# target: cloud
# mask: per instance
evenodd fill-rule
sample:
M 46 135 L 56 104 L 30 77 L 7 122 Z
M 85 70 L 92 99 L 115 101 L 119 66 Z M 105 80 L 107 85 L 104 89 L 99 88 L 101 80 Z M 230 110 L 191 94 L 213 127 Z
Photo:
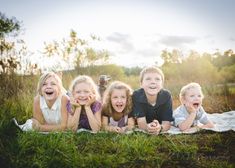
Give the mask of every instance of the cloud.
M 233 42 L 235 42 L 235 38 L 233 37 L 232 36 L 229 40 Z
M 128 66 L 128 67 L 137 65 L 143 67 L 141 66 L 152 65 L 156 63 L 156 62 L 161 63 L 160 56 L 161 52 L 161 48 L 158 41 L 159 37 L 159 35 L 152 34 L 136 35 L 125 34 L 117 32 L 115 32 L 108 36 L 106 39 L 108 43 L 109 47 L 109 51 L 113 61 L 120 65 Z
M 114 43 L 116 50 L 120 53 L 127 53 L 131 52 L 135 49 L 133 43 L 132 41 L 131 43 L 131 39 L 130 35 L 120 33 L 116 32 L 114 33 L 113 33 L 105 39 L 108 41 L 112 43 Z
M 144 57 L 155 57 L 159 56 L 159 50 L 157 50 L 153 48 L 144 48 L 135 52 L 137 53 L 135 54 L 140 55 Z
M 129 35 L 116 32 L 112 33 L 109 37 L 108 35 L 107 40 L 115 42 L 126 41 L 129 37 Z
M 196 37 L 188 36 L 164 36 L 158 41 L 161 43 L 167 46 L 176 47 L 180 47 L 184 45 L 185 44 L 189 44 L 196 43 L 197 39 L 198 40 Z

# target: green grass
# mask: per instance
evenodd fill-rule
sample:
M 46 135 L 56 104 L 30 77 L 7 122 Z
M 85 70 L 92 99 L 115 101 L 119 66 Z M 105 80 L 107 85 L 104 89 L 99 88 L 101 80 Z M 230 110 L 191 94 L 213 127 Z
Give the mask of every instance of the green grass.
M 70 132 L 60 133 L 51 133 L 46 135 L 34 132 L 22 132 L 14 126 L 11 122 L 5 120 L 1 122 L 0 133 L 0 164 L 4 167 L 64 167 L 140 167 L 224 167 L 235 167 L 235 155 L 234 151 L 235 147 L 235 133 L 232 131 L 222 133 L 218 133 L 207 131 L 203 131 L 197 134 L 185 135 L 175 135 L 163 134 L 158 136 L 148 135 L 144 133 L 138 132 L 123 135 L 112 133 L 100 133 L 94 134 L 87 132 L 82 132 L 78 134 Z
M 4 94 L 0 95 L 0 167 L 9 168 L 20 167 L 32 167 L 36 168 L 53 167 L 70 167 L 120 167 L 124 168 L 141 167 L 161 167 L 165 168 L 180 167 L 189 167 L 193 168 L 200 167 L 235 167 L 235 131 L 220 133 L 205 131 L 196 134 L 184 135 L 173 135 L 165 134 L 157 136 L 149 135 L 139 132 L 135 132 L 131 134 L 121 135 L 113 133 L 104 133 L 92 134 L 88 132 L 84 132 L 77 134 L 70 132 L 51 134 L 46 135 L 34 132 L 22 132 L 10 121 L 14 116 L 20 123 L 24 123 L 27 119 L 32 117 L 32 110 L 33 98 L 35 94 L 37 76 L 29 79 L 24 79 L 24 86 L 22 90 L 18 90 L 17 95 L 6 98 Z M 208 89 L 212 95 L 205 91 L 204 106 L 208 112 L 222 112 L 234 109 L 234 94 L 230 95 L 217 95 L 212 87 L 212 91 Z M 171 88 L 173 94 L 175 106 L 179 102 L 178 97 L 179 87 Z M 136 83 L 137 78 L 132 77 L 129 80 L 130 83 Z M 1 90 L 3 94 L 9 90 Z

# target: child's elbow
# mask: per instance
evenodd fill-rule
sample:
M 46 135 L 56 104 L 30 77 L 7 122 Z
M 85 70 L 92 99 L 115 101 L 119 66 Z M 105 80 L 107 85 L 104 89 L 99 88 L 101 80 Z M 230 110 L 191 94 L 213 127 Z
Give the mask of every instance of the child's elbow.
M 213 122 L 209 122 L 207 125 L 208 128 L 214 128 L 215 126 Z
M 92 131 L 96 133 L 101 130 L 101 124 L 98 124 L 97 127 L 93 128 Z

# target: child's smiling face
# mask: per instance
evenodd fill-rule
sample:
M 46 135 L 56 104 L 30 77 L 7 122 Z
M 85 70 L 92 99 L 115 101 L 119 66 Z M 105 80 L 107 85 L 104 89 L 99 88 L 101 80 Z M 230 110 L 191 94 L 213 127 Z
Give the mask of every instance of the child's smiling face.
M 76 84 L 75 88 L 74 86 L 73 95 L 74 98 L 80 105 L 84 105 L 88 103 L 87 102 L 91 99 L 92 93 L 91 86 L 87 83 L 84 82 Z
M 157 73 L 153 72 L 150 72 L 145 74 L 142 81 L 141 86 L 145 91 L 146 94 L 152 96 L 154 96 L 158 94 L 158 93 L 162 88 L 163 83 L 161 75 Z
M 44 96 L 46 100 L 50 101 L 55 100 L 56 100 L 59 94 L 59 88 L 58 81 L 54 78 L 56 77 L 50 76 L 52 77 L 47 78 L 44 82 L 41 89 L 42 93 L 42 96 Z
M 194 107 L 195 109 L 199 109 L 199 108 L 202 104 L 203 95 L 202 94 L 201 90 L 198 88 L 191 88 L 187 90 L 185 96 L 183 98 L 183 104 Z
M 120 112 L 119 113 L 123 112 L 124 108 L 125 110 L 127 99 L 126 90 L 124 89 L 115 89 L 112 91 L 111 98 L 111 102 L 112 106 L 116 112 Z

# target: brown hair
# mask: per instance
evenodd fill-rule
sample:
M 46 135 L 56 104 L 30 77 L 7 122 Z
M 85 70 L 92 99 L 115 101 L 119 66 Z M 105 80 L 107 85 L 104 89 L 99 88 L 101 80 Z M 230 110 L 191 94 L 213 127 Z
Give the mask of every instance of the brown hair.
M 146 73 L 157 73 L 161 76 L 163 84 L 164 82 L 164 75 L 161 69 L 158 68 L 153 66 L 149 66 L 151 67 L 147 67 L 143 69 L 140 73 L 140 82 L 142 83 L 144 76 Z
M 103 102 L 103 107 L 102 111 L 104 115 L 105 114 L 109 116 L 112 116 L 114 110 L 111 103 L 111 95 L 114 89 L 124 89 L 126 92 L 127 99 L 126 106 L 123 111 L 124 115 L 129 114 L 131 112 L 132 108 L 132 90 L 130 86 L 122 82 L 118 81 L 115 81 L 111 83 L 104 93 Z

